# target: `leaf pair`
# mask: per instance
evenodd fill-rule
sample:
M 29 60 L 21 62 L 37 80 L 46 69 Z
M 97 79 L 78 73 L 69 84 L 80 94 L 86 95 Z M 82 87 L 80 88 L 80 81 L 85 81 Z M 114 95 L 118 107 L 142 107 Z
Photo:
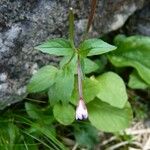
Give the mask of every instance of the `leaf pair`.
M 49 65 L 44 67 L 37 72 L 32 78 L 28 86 L 28 92 L 31 93 L 39 92 L 50 89 L 49 90 L 49 98 L 52 104 L 53 103 L 58 100 L 67 101 L 68 101 L 71 96 L 73 90 L 74 82 L 74 75 L 76 72 L 77 54 L 75 54 L 75 50 L 71 48 L 71 45 L 69 41 L 65 39 L 54 39 L 47 42 L 46 42 L 39 46 L 35 47 L 37 49 L 43 52 L 59 56 L 66 56 L 60 64 L 62 69 L 58 70 L 58 69 L 54 67 Z M 84 57 L 87 55 L 89 56 L 102 54 L 115 49 L 115 47 L 108 44 L 99 39 L 90 39 L 82 42 L 79 47 L 79 51 L 81 56 Z M 81 58 L 83 59 L 83 63 L 84 73 L 89 73 L 97 69 L 98 65 L 93 62 L 89 59 L 85 58 Z
M 59 38 L 61 39 L 57 39 L 49 40 L 49 41 L 42 44 L 34 48 L 48 54 L 59 56 L 72 56 L 75 51 L 76 50 L 72 48 L 70 42 L 68 40 Z M 116 47 L 109 44 L 99 39 L 89 39 L 84 41 L 79 45 L 78 50 L 80 55 L 84 57 L 88 56 L 99 55 L 116 49 Z
M 84 74 L 88 74 L 95 71 L 99 69 L 99 65 L 93 61 L 87 58 L 81 58 L 81 62 L 82 70 Z M 72 57 L 72 63 L 71 61 L 72 65 L 72 68 L 74 68 L 74 74 L 77 74 L 77 55 L 74 55 L 73 59 Z M 69 55 L 68 57 L 64 57 L 61 61 L 60 63 L 60 67 L 62 68 L 67 65 L 70 60 L 70 59 Z

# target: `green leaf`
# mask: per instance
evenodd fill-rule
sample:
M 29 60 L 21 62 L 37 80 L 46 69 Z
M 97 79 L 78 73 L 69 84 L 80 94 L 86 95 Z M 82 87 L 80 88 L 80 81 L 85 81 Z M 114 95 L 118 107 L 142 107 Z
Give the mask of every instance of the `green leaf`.
M 71 56 L 67 56 L 63 57 L 64 58 L 60 61 L 60 65 L 59 63 L 61 69 L 62 69 L 68 66 L 70 69 L 71 67 L 71 69 L 74 73 L 75 75 L 77 72 L 77 55 L 75 54 Z
M 8 123 L 8 128 L 7 128 L 9 136 L 9 141 L 10 147 L 13 147 L 13 145 L 15 145 L 16 140 L 17 142 L 17 137 L 19 134 L 19 129 L 16 127 L 18 126 L 16 126 L 12 123 Z M 11 149 L 12 148 L 10 148 L 10 149 Z
M 141 79 L 141 78 L 136 71 L 133 71 L 130 75 L 129 79 L 128 86 L 133 89 L 145 89 L 149 87 L 150 87 L 150 85 L 149 85 Z
M 45 66 L 38 70 L 38 72 L 33 75 L 30 81 L 30 82 L 27 87 L 28 92 L 31 93 L 39 92 L 43 91 L 47 89 L 54 84 L 55 80 L 55 77 L 57 72 L 57 68 L 49 65 L 48 65 L 46 66 Z
M 98 130 L 89 123 L 86 122 L 86 123 L 83 122 L 79 124 L 75 124 L 74 129 L 75 127 L 75 134 L 74 132 L 75 138 L 77 143 L 82 146 L 87 148 L 88 150 L 92 150 L 96 144 L 98 144 L 99 141 Z
M 117 67 L 121 67 L 130 66 L 136 69 L 141 78 L 147 83 L 150 84 L 150 37 L 142 36 L 133 36 L 125 38 L 125 37 L 123 38 L 119 36 L 117 36 L 115 40 L 115 42 L 117 45 L 117 50 L 113 52 L 113 53 L 109 55 L 109 59 L 113 65 L 114 65 Z
M 87 58 L 82 58 L 83 62 L 82 66 L 83 65 L 85 65 L 81 67 L 83 67 L 83 72 L 86 74 L 96 71 L 99 67 L 100 66 L 93 61 Z M 67 56 L 62 59 L 60 63 L 60 67 L 63 68 L 66 64 L 67 66 L 69 62 L 70 63 L 69 66 L 70 64 L 73 69 L 74 67 L 74 74 L 77 74 L 77 55 L 76 55 L 73 57 Z
M 14 150 L 38 150 L 38 145 L 34 140 L 32 137 L 26 136 L 24 134 L 24 140 L 23 138 L 24 144 L 19 144 L 17 145 L 16 143 Z M 23 146 L 24 146 L 24 147 L 23 148 Z
M 34 48 L 41 51 L 42 51 L 42 52 L 58 56 L 63 56 L 72 55 L 73 53 L 73 49 L 72 51 L 71 45 L 69 41 L 65 39 L 57 38 L 59 39 L 52 39 Z
M 25 104 L 25 108 L 28 115 L 33 119 L 40 119 L 41 117 L 40 110 L 41 109 L 37 108 L 37 106 L 31 103 L 26 102 Z
M 83 72 L 86 74 L 96 71 L 99 67 L 98 64 L 97 64 L 93 61 L 87 58 L 85 58 L 84 61 L 84 68 Z
M 72 123 L 74 121 L 75 117 L 75 111 L 73 107 L 74 106 L 69 105 L 71 104 L 63 105 L 59 103 L 58 103 L 54 105 L 53 112 L 55 119 L 59 122 L 64 125 L 68 125 Z
M 110 72 L 108 72 L 98 77 L 97 78 L 98 82 L 99 80 L 99 93 L 97 95 L 98 98 L 105 102 L 110 104 L 111 105 L 115 107 L 122 108 L 124 107 L 127 101 L 128 97 L 126 92 L 126 88 L 124 83 L 120 76 L 119 77 L 116 73 Z
M 91 101 L 95 98 L 99 91 L 99 86 L 98 88 L 99 82 L 93 77 L 89 78 L 85 78 L 83 81 L 83 96 L 86 103 L 90 102 Z M 75 85 L 72 96 L 70 100 L 70 102 L 74 104 L 75 105 L 77 105 L 79 99 L 78 92 L 77 82 L 76 80 Z
M 109 44 L 105 42 L 100 39 L 89 39 L 84 41 L 80 44 L 79 48 L 80 50 L 80 54 L 83 56 L 89 56 L 98 55 L 109 52 L 110 51 L 115 50 L 116 48 L 116 47 Z
M 26 102 L 25 104 L 25 108 L 27 113 L 29 117 L 36 120 L 36 124 L 37 123 L 41 125 L 47 125 L 49 126 L 53 123 L 54 119 L 54 118 L 51 111 L 51 114 L 48 108 L 48 110 L 44 108 L 44 109 L 38 105 L 31 103 Z
M 49 100 L 51 104 L 52 105 L 59 101 L 62 101 L 64 103 L 68 102 L 70 100 L 74 86 L 74 73 L 72 69 L 74 69 L 67 66 L 62 70 L 59 70 L 58 74 L 57 75 L 55 84 L 50 88 L 48 93 L 49 99 Z
M 122 130 L 126 128 L 130 125 L 132 118 L 132 111 L 130 106 L 129 103 L 122 109 L 117 108 L 110 105 L 98 99 L 95 99 L 95 100 L 87 104 L 89 116 L 89 119 L 92 125 L 96 127 L 98 129 L 107 132 L 117 132 Z
M 0 136 L 1 134 L 0 139 L 0 149 L 12 150 L 15 149 L 16 142 L 17 143 L 18 143 L 22 140 L 20 140 L 21 138 L 19 130 L 19 128 L 14 124 L 12 119 L 15 119 L 11 117 L 10 116 L 10 111 L 9 114 L 9 119 L 7 115 L 7 118 L 4 118 L 4 116 L 0 118 Z

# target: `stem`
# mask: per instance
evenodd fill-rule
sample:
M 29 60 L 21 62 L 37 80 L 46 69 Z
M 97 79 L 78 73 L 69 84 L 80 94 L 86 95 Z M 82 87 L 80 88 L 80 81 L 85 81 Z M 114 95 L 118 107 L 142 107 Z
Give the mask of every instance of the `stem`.
M 72 48 L 75 49 L 74 40 L 74 18 L 73 9 L 71 6 L 69 9 L 69 38 Z
M 80 57 L 78 53 L 77 67 L 78 81 L 78 88 L 79 98 L 83 100 L 83 95 L 82 82 L 82 73 L 80 61 Z
M 72 47 L 75 51 L 76 53 L 77 51 L 74 44 L 74 18 L 73 9 L 71 6 L 69 9 L 69 39 Z M 77 69 L 78 79 L 78 88 L 79 98 L 82 99 L 83 99 L 82 83 L 82 73 L 80 61 L 80 57 L 78 53 L 77 65 Z M 74 55 L 73 53 L 73 56 L 70 58 L 72 59 Z
M 88 18 L 88 22 L 87 27 L 85 33 L 83 37 L 83 40 L 85 40 L 89 31 L 93 21 L 95 13 L 96 8 L 97 0 L 92 0 L 91 5 L 91 10 Z
M 77 142 L 72 149 L 72 150 L 76 150 L 78 147 L 79 146 Z
M 90 26 L 91 26 L 93 21 L 96 8 L 96 6 L 97 0 L 92 0 L 91 7 L 91 11 L 88 19 L 87 30 L 85 31 L 89 32 Z

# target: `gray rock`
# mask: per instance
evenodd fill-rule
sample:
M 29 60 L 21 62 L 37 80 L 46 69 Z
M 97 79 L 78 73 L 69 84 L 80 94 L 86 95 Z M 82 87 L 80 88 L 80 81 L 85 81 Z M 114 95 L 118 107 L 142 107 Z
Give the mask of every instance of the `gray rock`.
M 143 9 L 138 11 L 133 15 L 130 18 L 127 23 L 125 27 L 127 30 L 128 34 L 138 34 L 148 36 L 150 36 L 150 0 L 149 0 L 149 4 L 147 1 L 147 4 Z
M 54 57 L 43 54 L 33 49 L 34 46 L 50 38 L 61 37 L 66 37 L 68 33 L 68 0 L 5 0 L 1 0 L 0 3 L 0 110 L 11 104 L 22 100 L 26 95 L 26 86 L 31 76 L 37 69 L 45 64 L 56 64 L 59 60 L 59 58 Z M 90 36 L 99 36 L 118 29 L 123 25 L 130 15 L 131 15 L 137 10 L 142 8 L 145 0 L 137 0 L 139 1 L 131 0 L 99 0 L 98 3 L 95 19 L 95 21 L 91 29 Z M 86 26 L 87 18 L 89 10 L 89 0 L 79 1 L 81 0 L 72 0 L 72 5 L 75 10 L 76 38 L 78 42 Z

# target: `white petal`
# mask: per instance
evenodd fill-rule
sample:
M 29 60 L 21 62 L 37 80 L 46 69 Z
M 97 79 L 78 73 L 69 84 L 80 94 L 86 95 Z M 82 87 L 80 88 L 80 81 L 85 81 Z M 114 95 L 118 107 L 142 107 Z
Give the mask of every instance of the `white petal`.
M 89 118 L 88 117 L 88 113 L 85 105 L 83 100 L 79 100 L 79 103 L 76 110 L 76 117 L 77 121 L 79 118 L 81 120 Z

